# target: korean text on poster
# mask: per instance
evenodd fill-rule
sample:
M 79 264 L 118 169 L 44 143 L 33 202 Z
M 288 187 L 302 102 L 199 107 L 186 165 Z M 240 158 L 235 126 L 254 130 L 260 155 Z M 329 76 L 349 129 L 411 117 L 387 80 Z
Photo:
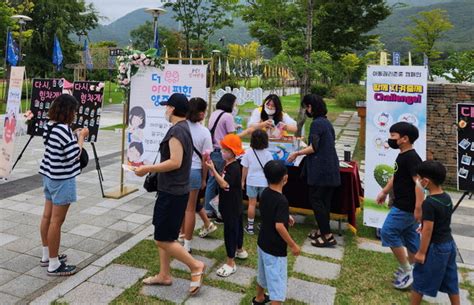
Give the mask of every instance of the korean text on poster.
M 27 133 L 30 135 L 38 136 L 42 136 L 44 131 L 43 127 L 48 121 L 48 112 L 50 107 L 52 103 L 56 98 L 62 94 L 63 88 L 63 80 L 59 79 L 33 79 L 32 86 L 30 111 L 34 114 L 34 118 L 28 126 Z
M 76 116 L 76 121 L 72 129 L 81 128 L 89 128 L 89 135 L 86 141 L 91 142 L 96 142 L 97 140 L 98 132 L 100 124 L 101 111 L 103 98 L 103 92 L 104 84 L 96 81 L 78 81 L 73 83 L 73 96 L 78 100 L 79 104 L 78 110 Z

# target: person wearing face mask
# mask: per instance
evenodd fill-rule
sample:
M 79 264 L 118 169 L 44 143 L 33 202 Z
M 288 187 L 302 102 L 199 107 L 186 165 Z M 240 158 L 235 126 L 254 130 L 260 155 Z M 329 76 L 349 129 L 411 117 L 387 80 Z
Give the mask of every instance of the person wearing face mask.
M 288 162 L 293 162 L 297 156 L 306 155 L 303 174 L 306 178 L 309 192 L 308 197 L 314 212 L 315 218 L 318 225 L 318 230 L 311 232 L 309 236 L 313 240 L 311 244 L 316 247 L 331 247 L 336 245 L 337 243 L 330 229 L 330 213 L 332 198 L 335 190 L 341 183 L 339 165 L 339 161 L 335 146 L 335 132 L 331 123 L 327 118 L 327 107 L 322 97 L 314 94 L 310 94 L 303 97 L 301 107 L 306 108 L 306 115 L 313 119 L 310 129 L 308 140 L 308 146 L 302 150 L 293 152 L 288 158 Z
M 417 181 L 417 185 L 429 193 L 422 205 L 422 222 L 420 247 L 414 258 L 416 263 L 413 272 L 413 280 L 411 300 L 411 305 L 416 305 L 420 304 L 424 295 L 436 298 L 438 291 L 447 293 L 452 305 L 460 305 L 458 278 L 458 274 L 456 260 L 457 253 L 450 226 L 453 209 L 452 201 L 449 195 L 443 190 L 442 185 L 446 177 L 446 169 L 440 162 L 430 160 L 423 163 L 415 170 L 419 177 Z
M 232 114 L 235 110 L 236 96 L 229 93 L 225 93 L 216 104 L 216 109 L 209 118 L 208 127 L 211 133 L 211 138 L 213 145 L 213 151 L 211 152 L 210 157 L 219 173 L 223 168 L 225 163 L 221 155 L 221 150 L 220 141 L 228 134 L 232 134 L 237 130 L 234 122 L 234 118 Z M 209 175 L 206 188 L 204 204 L 204 207 L 209 218 L 215 218 L 216 223 L 223 223 L 219 214 L 210 203 L 213 198 L 218 194 L 218 186 L 213 175 Z
M 253 128 L 266 130 L 271 138 L 274 133 L 274 129 L 278 127 L 282 132 L 281 136 L 286 136 L 288 132 L 293 133 L 297 131 L 297 124 L 295 120 L 290 117 L 287 113 L 283 112 L 282 104 L 280 98 L 274 94 L 269 94 L 265 99 L 262 107 L 254 109 L 248 122 L 248 126 Z
M 153 213 L 154 239 L 158 248 L 160 260 L 160 273 L 142 280 L 145 285 L 158 285 L 171 286 L 173 281 L 170 266 L 172 256 L 189 267 L 191 274 L 190 294 L 195 295 L 200 289 L 206 267 L 204 263 L 193 258 L 177 241 L 187 205 L 190 188 L 190 178 L 193 150 L 193 143 L 189 127 L 186 121 L 186 114 L 189 108 L 186 96 L 175 92 L 166 102 L 160 104 L 166 106 L 165 117 L 172 125 L 160 144 L 160 163 L 141 166 L 134 170 L 135 174 L 140 177 L 152 172 L 158 173 L 157 195 Z
M 223 160 L 225 161 L 225 165 L 222 171 L 218 171 L 212 160 L 206 161 L 206 165 L 210 168 L 214 176 L 219 187 L 219 211 L 222 216 L 224 224 L 224 238 L 227 257 L 226 263 L 220 268 L 216 272 L 219 277 L 227 277 L 235 273 L 237 269 L 235 261 L 235 258 L 242 259 L 246 259 L 249 255 L 243 248 L 243 192 L 241 186 L 241 170 L 240 165 L 236 158 L 244 153 L 240 137 L 234 134 L 229 134 L 224 137 L 221 142 L 221 151 Z
M 400 265 L 394 274 L 395 276 L 394 287 L 398 289 L 404 289 L 410 286 L 413 281 L 412 268 L 411 264 L 414 264 L 414 257 L 419 247 L 419 236 L 416 231 L 418 227 L 418 223 L 421 219 L 421 206 L 424 196 L 422 189 L 416 187 L 417 175 L 416 168 L 423 162 L 413 147 L 413 144 L 417 139 L 419 135 L 418 129 L 412 124 L 405 122 L 399 122 L 389 127 L 390 137 L 388 143 L 391 148 L 400 150 L 395 162 L 395 171 L 394 175 L 387 184 L 377 196 L 376 200 L 378 204 L 382 204 L 386 201 L 387 195 L 393 189 L 394 197 L 393 204 L 386 218 L 381 231 L 382 246 L 386 247 L 390 247 L 395 257 Z M 405 247 L 408 251 L 408 258 L 405 249 Z

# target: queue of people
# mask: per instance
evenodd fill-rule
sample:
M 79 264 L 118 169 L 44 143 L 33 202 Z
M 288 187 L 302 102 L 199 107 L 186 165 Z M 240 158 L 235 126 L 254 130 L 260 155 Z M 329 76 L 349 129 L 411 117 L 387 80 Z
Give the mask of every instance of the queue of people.
M 200 98 L 187 99 L 183 94 L 173 94 L 168 101 L 160 103 L 166 107 L 165 117 L 171 126 L 160 144 L 160 163 L 135 167 L 134 172 L 138 177 L 157 172 L 157 193 L 153 216 L 154 236 L 160 259 L 160 272 L 143 280 L 143 285 L 173 285 L 170 263 L 172 257 L 187 265 L 191 272 L 190 295 L 196 295 L 202 287 L 206 265 L 192 256 L 192 241 L 197 213 L 204 223 L 198 236 L 205 237 L 217 230 L 216 223 L 223 223 L 226 259 L 215 273 L 222 277 L 232 276 L 237 270 L 236 259 L 245 260 L 249 256 L 244 247 L 245 234 L 258 234 L 257 250 L 258 261 L 257 294 L 252 304 L 281 304 L 286 298 L 287 276 L 287 247 L 295 255 L 299 255 L 300 249 L 287 230 L 295 223 L 289 212 L 289 204 L 282 190 L 288 179 L 287 168 L 282 162 L 274 160 L 268 150 L 269 138 L 277 134 L 284 136 L 297 130 L 296 122 L 284 112 L 279 96 L 269 94 L 262 106 L 253 111 L 247 129 L 239 134 L 235 133 L 234 115 L 236 111 L 236 96 L 226 93 L 217 103 L 206 128 L 202 123 L 206 115 L 207 102 Z M 391 248 L 400 265 L 395 274 L 394 287 L 403 289 L 413 284 L 412 304 L 420 304 L 423 295 L 435 296 L 438 290 L 448 292 L 452 304 L 459 304 L 455 246 L 450 232 L 451 200 L 441 187 L 446 175 L 446 169 L 435 161 L 422 161 L 412 147 L 419 134 L 417 128 L 407 123 L 397 123 L 391 127 L 389 145 L 401 151 L 396 161 L 398 169 L 394 177 L 376 198 L 381 204 L 393 188 L 395 201 L 382 230 L 382 244 Z M 76 266 L 66 264 L 67 256 L 59 252 L 61 226 L 65 219 L 70 204 L 76 201 L 76 176 L 80 174 L 79 158 L 88 129 L 70 130 L 78 102 L 71 95 L 61 95 L 53 103 L 48 113 L 50 120 L 44 132 L 45 153 L 40 168 L 43 179 L 45 206 L 40 228 L 43 251 L 40 265 L 46 267 L 48 276 L 62 276 L 74 274 L 77 270 Z M 302 99 L 301 105 L 312 120 L 306 148 L 293 152 L 288 157 L 289 162 L 306 155 L 302 171 L 308 187 L 308 197 L 314 212 L 318 229 L 311 232 L 312 245 L 316 247 L 334 247 L 337 243 L 328 224 L 332 198 L 337 186 L 341 184 L 334 129 L 327 117 L 327 106 L 321 97 L 311 94 Z M 249 196 L 247 221 L 244 225 L 243 191 Z M 244 150 L 241 137 L 251 135 L 249 150 Z M 261 226 L 255 224 L 257 199 L 259 203 Z M 421 244 L 416 225 L 421 220 Z M 202 205 L 199 197 L 200 191 L 206 192 Z M 430 193 L 424 201 L 422 188 Z M 408 248 L 408 258 L 403 248 Z

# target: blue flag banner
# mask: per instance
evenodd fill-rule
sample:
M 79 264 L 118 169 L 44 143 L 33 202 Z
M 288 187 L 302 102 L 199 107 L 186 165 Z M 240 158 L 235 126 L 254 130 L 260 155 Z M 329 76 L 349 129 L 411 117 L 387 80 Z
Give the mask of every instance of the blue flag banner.
M 18 63 L 19 58 L 17 49 L 11 33 L 10 30 L 7 35 L 7 51 L 6 58 L 8 62 L 11 66 L 16 66 Z
M 393 52 L 392 57 L 392 65 L 399 66 L 400 66 L 401 62 L 401 57 L 400 52 Z
M 159 39 L 159 35 L 158 26 L 156 26 L 154 36 L 154 48 L 157 50 L 156 53 L 157 56 L 160 56 L 160 52 Z
M 88 41 L 89 40 L 85 39 L 84 44 L 84 57 L 85 65 L 88 70 L 92 70 L 93 68 L 93 64 L 88 43 Z
M 53 51 L 53 55 L 52 62 L 56 67 L 57 71 L 60 71 L 63 61 L 63 55 L 60 43 L 56 35 L 55 34 L 54 40 Z

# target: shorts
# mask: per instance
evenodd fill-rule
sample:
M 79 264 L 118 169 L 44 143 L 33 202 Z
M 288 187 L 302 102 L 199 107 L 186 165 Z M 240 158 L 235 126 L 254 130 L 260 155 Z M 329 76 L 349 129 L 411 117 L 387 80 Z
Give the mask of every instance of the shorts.
M 420 240 L 419 234 L 416 231 L 418 224 L 415 219 L 413 213 L 406 212 L 394 207 L 392 207 L 383 225 L 381 232 L 382 246 L 395 248 L 405 246 L 409 252 L 414 253 L 418 251 Z
M 265 252 L 258 246 L 258 270 L 257 281 L 260 287 L 267 289 L 271 301 L 277 301 L 284 302 L 286 298 L 287 286 L 287 257 L 282 257 L 274 256 Z
M 266 187 L 262 187 L 252 186 L 247 185 L 246 188 L 246 192 L 248 197 L 251 198 L 260 198 L 263 191 Z
M 424 264 L 415 264 L 413 275 L 414 281 L 412 285 L 412 289 L 420 294 L 432 297 L 436 297 L 438 291 L 453 295 L 459 294 L 458 277 L 456 261 L 456 247 L 454 241 L 450 241 L 444 243 L 436 244 L 434 243 L 430 244 L 425 260 Z
M 200 190 L 202 182 L 202 169 L 191 169 L 190 174 L 190 182 L 189 180 L 190 186 L 190 190 Z
M 154 229 L 154 239 L 157 241 L 170 242 L 174 241 L 178 238 L 179 232 L 184 216 L 187 204 L 189 194 L 179 195 L 174 195 L 169 193 L 158 191 L 157 197 L 154 208 L 153 221 Z
M 43 176 L 43 181 L 44 193 L 46 200 L 52 201 L 53 205 L 66 205 L 71 203 L 77 201 L 76 184 L 75 177 L 67 179 L 61 180 L 54 180 L 48 177 Z

